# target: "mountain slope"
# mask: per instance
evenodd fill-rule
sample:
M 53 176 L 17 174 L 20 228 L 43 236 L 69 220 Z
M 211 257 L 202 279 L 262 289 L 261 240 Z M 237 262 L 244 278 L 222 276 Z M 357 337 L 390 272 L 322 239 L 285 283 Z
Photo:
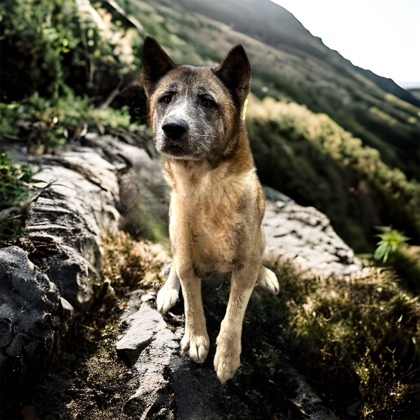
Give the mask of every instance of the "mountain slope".
M 342 67 L 352 67 L 366 78 L 374 82 L 380 89 L 416 106 L 420 106 L 420 101 L 390 79 L 379 76 L 370 71 L 354 66 L 339 54 L 325 46 L 320 38 L 315 37 L 286 9 L 268 0 L 231 0 L 227 1 L 217 0 L 210 2 L 199 0 L 180 0 L 179 2 L 188 10 L 200 13 L 215 20 L 231 25 L 234 29 L 260 40 L 269 45 L 281 50 L 297 53 L 301 52 L 327 60 L 331 65 L 336 65 L 338 70 Z

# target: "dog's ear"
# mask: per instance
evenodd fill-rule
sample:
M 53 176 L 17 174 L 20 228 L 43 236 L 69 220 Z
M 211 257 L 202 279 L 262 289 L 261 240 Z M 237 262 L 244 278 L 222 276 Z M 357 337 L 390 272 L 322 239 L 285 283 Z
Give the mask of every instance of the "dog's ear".
M 238 100 L 241 106 L 243 104 L 248 95 L 250 87 L 251 69 L 247 55 L 244 49 L 241 45 L 237 45 L 232 48 L 223 61 L 220 66 L 215 69 L 215 74 L 233 94 Z
M 146 36 L 143 47 L 141 60 L 142 64 L 141 80 L 147 97 L 150 97 L 157 83 L 163 76 L 176 67 L 176 65 L 155 39 L 149 36 Z

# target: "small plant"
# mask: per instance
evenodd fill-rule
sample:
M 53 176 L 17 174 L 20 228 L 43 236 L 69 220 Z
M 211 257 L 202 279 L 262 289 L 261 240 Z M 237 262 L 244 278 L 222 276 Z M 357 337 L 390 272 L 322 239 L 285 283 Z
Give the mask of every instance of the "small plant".
M 386 263 L 391 255 L 395 253 L 401 246 L 406 243 L 409 238 L 407 237 L 401 232 L 389 226 L 382 226 L 377 228 L 383 233 L 377 235 L 381 240 L 377 243 L 378 247 L 376 249 L 374 253 L 374 259 L 383 263 Z
M 0 210 L 13 206 L 17 204 L 28 197 L 29 191 L 26 183 L 30 181 L 32 176 L 32 172 L 28 165 L 14 165 L 8 156 L 5 151 L 0 151 Z
M 29 196 L 30 191 L 28 185 L 32 178 L 32 172 L 28 165 L 24 164 L 20 165 L 15 165 L 10 159 L 5 152 L 0 150 L 0 240 L 5 239 L 12 239 L 22 235 L 23 229 L 22 213 L 19 211 L 15 211 Z

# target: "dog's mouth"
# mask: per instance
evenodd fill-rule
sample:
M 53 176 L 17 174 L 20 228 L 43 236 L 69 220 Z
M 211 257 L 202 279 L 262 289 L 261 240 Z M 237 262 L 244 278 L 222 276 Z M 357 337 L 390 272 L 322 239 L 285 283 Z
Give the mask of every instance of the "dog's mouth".
M 178 140 L 176 141 L 169 139 L 164 139 L 158 147 L 159 152 L 169 157 L 177 159 L 190 160 L 198 160 L 197 156 L 190 150 L 189 151 L 185 143 Z
M 160 149 L 161 152 L 169 155 L 177 157 L 182 156 L 186 154 L 186 152 L 182 146 L 179 142 L 175 142 L 171 140 L 167 140 L 163 142 L 163 144 Z
M 187 136 L 182 139 L 173 140 L 165 136 L 161 136 L 161 137 L 157 139 L 156 147 L 159 152 L 168 157 L 176 159 L 189 160 L 201 160 L 205 157 L 202 150 L 194 145 L 194 144 Z

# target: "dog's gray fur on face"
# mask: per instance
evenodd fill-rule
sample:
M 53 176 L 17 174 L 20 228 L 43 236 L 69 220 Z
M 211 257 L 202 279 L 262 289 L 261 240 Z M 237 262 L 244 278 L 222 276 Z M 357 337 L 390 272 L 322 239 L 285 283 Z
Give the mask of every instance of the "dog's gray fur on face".
M 152 121 L 154 130 L 156 134 L 156 147 L 160 152 L 171 155 L 175 158 L 201 160 L 214 154 L 215 150 L 219 145 L 217 140 L 225 137 L 223 124 L 220 116 L 221 108 L 208 86 L 204 85 L 201 75 L 202 69 L 184 66 L 172 71 L 170 75 L 162 79 L 159 88 L 156 110 Z M 180 134 L 173 135 L 164 130 L 168 124 L 185 129 Z
M 233 101 L 229 92 L 219 79 L 215 78 L 212 68 L 198 68 L 190 66 L 178 66 L 162 78 L 154 94 L 157 99 L 155 103 L 155 111 L 151 119 L 158 151 L 177 159 L 206 160 L 213 162 L 223 157 L 232 147 L 233 134 L 227 119 L 232 117 Z M 221 90 L 226 91 L 222 101 L 219 100 Z M 175 132 L 165 129 L 168 125 L 173 127 Z

